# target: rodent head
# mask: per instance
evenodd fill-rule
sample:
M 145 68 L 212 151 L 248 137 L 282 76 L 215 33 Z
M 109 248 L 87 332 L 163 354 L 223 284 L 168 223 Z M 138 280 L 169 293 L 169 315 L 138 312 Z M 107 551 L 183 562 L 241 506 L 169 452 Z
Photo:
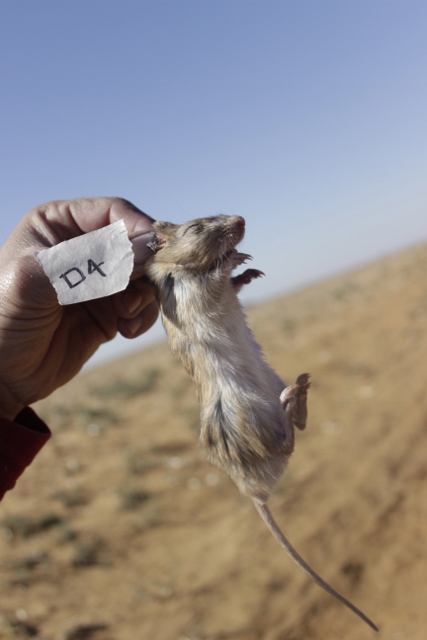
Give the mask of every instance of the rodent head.
M 221 259 L 227 256 L 243 238 L 245 230 L 245 219 L 239 216 L 217 215 L 198 219 L 179 225 L 167 222 L 157 222 L 153 225 L 156 232 L 155 250 L 156 254 L 156 262 L 180 265 L 186 267 L 193 267 L 199 270 L 206 270 L 211 268 Z

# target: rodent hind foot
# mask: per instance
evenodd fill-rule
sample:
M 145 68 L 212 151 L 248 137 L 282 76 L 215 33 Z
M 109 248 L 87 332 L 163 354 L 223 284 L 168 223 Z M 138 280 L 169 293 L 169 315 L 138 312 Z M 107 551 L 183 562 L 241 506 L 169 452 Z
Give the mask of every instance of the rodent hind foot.
M 280 395 L 280 401 L 283 408 L 289 414 L 294 426 L 301 430 L 305 429 L 307 421 L 307 393 L 310 386 L 310 374 L 304 373 L 297 377 L 296 383 L 285 388 Z

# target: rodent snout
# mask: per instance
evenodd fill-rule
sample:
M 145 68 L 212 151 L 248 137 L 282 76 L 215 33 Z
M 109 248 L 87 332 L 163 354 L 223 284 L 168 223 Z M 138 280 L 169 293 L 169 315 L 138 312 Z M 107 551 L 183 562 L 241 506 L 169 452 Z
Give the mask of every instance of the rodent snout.
M 235 223 L 237 227 L 241 227 L 244 228 L 245 226 L 245 219 L 242 217 L 237 215 Z

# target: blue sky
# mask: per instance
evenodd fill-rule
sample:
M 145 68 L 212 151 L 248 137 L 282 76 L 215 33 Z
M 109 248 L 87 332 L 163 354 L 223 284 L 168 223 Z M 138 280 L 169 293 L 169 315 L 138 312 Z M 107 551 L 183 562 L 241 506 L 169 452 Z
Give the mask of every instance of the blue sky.
M 411 0 L 132 0 L 36 0 L 0 0 L 0 243 L 5 239 L 19 220 L 31 207 L 52 199 L 102 195 L 125 196 L 155 218 L 180 221 L 217 212 L 244 215 L 248 224 L 243 249 L 254 256 L 253 266 L 264 270 L 267 277 L 249 287 L 244 299 L 253 303 L 323 278 L 427 238 L 427 37 L 427 2 Z M 104 347 L 99 358 L 119 354 L 126 341 L 117 341 L 113 347 Z M 162 335 L 158 327 L 151 337 Z

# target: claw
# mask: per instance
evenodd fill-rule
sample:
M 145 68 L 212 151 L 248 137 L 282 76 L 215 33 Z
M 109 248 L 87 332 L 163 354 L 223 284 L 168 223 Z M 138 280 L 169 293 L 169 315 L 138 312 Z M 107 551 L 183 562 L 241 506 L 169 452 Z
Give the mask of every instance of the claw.
M 231 260 L 233 264 L 235 267 L 239 266 L 243 264 L 248 260 L 252 260 L 253 259 L 251 255 L 247 254 L 240 253 L 236 253 L 231 256 Z
M 254 279 L 261 277 L 265 275 L 264 273 L 258 270 L 254 269 L 246 269 L 243 273 L 231 278 L 232 285 L 234 286 L 235 290 L 239 291 L 242 286 L 249 284 Z

